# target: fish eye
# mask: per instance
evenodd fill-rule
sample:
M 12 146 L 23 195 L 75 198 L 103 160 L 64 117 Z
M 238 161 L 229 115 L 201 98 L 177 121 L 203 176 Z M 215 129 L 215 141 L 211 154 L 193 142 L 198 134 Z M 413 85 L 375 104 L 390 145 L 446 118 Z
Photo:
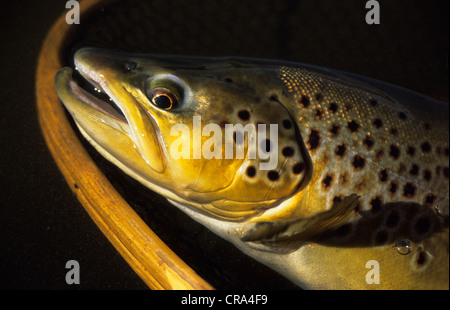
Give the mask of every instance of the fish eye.
M 170 110 L 177 107 L 179 102 L 177 96 L 169 90 L 165 88 L 156 88 L 151 91 L 149 98 L 152 103 L 153 104 L 158 107 L 165 110 Z
M 176 77 L 172 75 L 161 75 L 146 79 L 144 89 L 146 95 L 151 104 L 162 110 L 170 110 L 178 108 L 183 104 L 183 100 L 185 93 L 185 88 L 183 83 Z

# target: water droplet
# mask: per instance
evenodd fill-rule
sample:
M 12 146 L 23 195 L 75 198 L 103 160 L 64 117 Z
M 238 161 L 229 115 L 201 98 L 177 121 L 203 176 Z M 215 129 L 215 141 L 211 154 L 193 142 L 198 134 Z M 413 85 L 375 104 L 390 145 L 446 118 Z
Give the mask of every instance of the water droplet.
M 449 214 L 448 204 L 446 209 L 444 206 L 445 205 L 441 203 L 437 203 L 434 207 L 433 209 L 435 213 L 439 216 L 444 217 L 444 218 L 449 216 L 448 212 Z
M 402 255 L 406 255 L 410 253 L 413 249 L 414 248 L 414 244 L 410 241 L 406 239 L 401 239 L 400 241 L 399 239 L 393 247 Z

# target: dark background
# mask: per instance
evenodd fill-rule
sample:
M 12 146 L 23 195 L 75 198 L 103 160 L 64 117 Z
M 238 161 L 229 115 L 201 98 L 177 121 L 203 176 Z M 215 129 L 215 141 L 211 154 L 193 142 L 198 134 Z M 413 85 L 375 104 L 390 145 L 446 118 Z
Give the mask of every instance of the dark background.
M 413 0 L 379 1 L 381 9 L 381 24 L 369 26 L 365 22 L 365 0 L 345 1 L 252 1 L 150 0 L 146 1 L 128 1 L 104 8 L 80 23 L 63 57 L 69 65 L 71 54 L 79 46 L 94 45 L 146 52 L 199 55 L 227 55 L 284 59 L 334 68 L 367 76 L 402 86 L 448 102 L 448 1 L 423 1 Z M 47 149 L 37 121 L 34 84 L 37 57 L 46 34 L 56 18 L 65 12 L 65 1 L 48 0 L 44 1 L 12 1 L 0 4 L 0 125 L 0 289 L 145 289 L 145 285 L 114 249 L 89 217 L 70 190 Z M 139 212 L 171 247 L 218 288 L 294 288 L 252 261 L 238 254 L 172 209 L 160 198 L 148 193 L 134 200 Z M 70 286 L 65 283 L 65 262 L 76 259 L 81 265 L 81 285 Z M 214 250 L 205 254 L 198 248 L 188 246 L 189 239 L 178 242 L 182 234 L 188 239 L 193 235 L 200 235 L 198 243 Z M 169 211 L 171 217 L 164 219 L 165 213 L 144 206 L 150 202 Z M 119 177 L 115 184 L 122 190 L 132 181 Z M 112 177 L 120 174 L 103 162 L 102 166 Z M 168 231 L 153 225 L 170 220 Z M 204 255 L 209 262 L 205 263 L 192 257 Z M 237 275 L 232 272 L 244 265 Z

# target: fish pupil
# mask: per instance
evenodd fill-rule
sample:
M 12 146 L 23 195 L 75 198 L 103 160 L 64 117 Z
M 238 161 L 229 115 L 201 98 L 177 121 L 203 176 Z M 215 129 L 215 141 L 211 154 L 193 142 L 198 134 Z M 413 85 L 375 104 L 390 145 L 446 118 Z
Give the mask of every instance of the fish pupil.
M 153 99 L 155 104 L 159 107 L 163 109 L 169 109 L 172 105 L 172 100 L 166 95 L 161 95 L 157 96 Z

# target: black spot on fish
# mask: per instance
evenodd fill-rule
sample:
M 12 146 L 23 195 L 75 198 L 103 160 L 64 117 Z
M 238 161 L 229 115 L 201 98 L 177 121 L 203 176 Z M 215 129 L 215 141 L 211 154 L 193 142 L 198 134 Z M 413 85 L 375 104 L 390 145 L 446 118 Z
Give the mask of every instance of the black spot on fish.
M 298 163 L 294 165 L 293 168 L 293 173 L 297 175 L 301 173 L 304 169 L 304 164 L 302 163 Z
M 226 81 L 224 82 L 231 83 L 233 82 L 231 78 L 225 78 L 224 80 Z
M 337 104 L 333 102 L 334 103 L 330 103 L 329 108 L 329 109 L 332 113 L 336 113 L 338 108 L 338 105 Z
M 398 212 L 396 211 L 392 211 L 389 215 L 386 221 L 386 226 L 390 228 L 394 228 L 399 223 L 400 217 Z
M 431 129 L 431 125 L 429 123 L 425 123 L 424 126 L 425 130 L 430 130 Z
M 268 175 L 268 177 L 271 181 L 275 181 L 279 179 L 279 173 L 275 171 L 269 171 L 267 175 Z
M 323 185 L 325 189 L 329 188 L 333 179 L 334 178 L 330 175 L 327 175 L 322 181 L 322 185 Z
M 423 266 L 426 262 L 427 258 L 426 257 L 426 253 L 422 251 L 420 251 L 417 256 L 416 263 L 419 266 Z
M 246 121 L 250 119 L 250 112 L 246 110 L 240 110 L 238 113 L 238 117 L 242 120 Z
M 308 97 L 304 95 L 302 95 L 299 101 L 299 102 L 304 108 L 308 108 L 310 104 L 310 101 Z
M 333 204 L 341 202 L 343 198 L 342 197 L 344 196 L 340 195 L 336 195 L 335 197 L 334 195 L 332 202 L 333 200 Z
M 317 108 L 315 111 L 315 117 L 318 121 L 319 120 L 323 117 L 324 114 L 322 109 L 321 108 Z
M 419 167 L 415 164 L 413 164 L 413 165 L 409 172 L 412 176 L 417 176 L 419 172 Z
M 266 152 L 270 152 L 271 150 L 271 141 L 268 139 L 261 141 L 261 146 L 262 150 Z
M 285 129 L 291 129 L 292 127 L 292 122 L 290 120 L 286 119 L 282 121 L 282 124 Z
M 407 118 L 407 116 L 405 112 L 399 112 L 398 115 L 399 118 L 403 120 L 406 120 Z
M 381 182 L 386 182 L 388 178 L 388 176 L 387 169 L 384 169 L 380 171 L 380 173 L 379 178 Z
M 365 164 L 365 158 L 359 155 L 355 155 L 353 160 L 352 164 L 355 169 L 360 169 L 364 168 Z
M 244 137 L 242 132 L 235 132 L 237 131 L 233 132 L 233 139 L 236 144 L 242 144 L 244 141 Z
M 397 184 L 395 182 L 391 182 L 389 190 L 391 193 L 391 194 L 395 194 L 397 190 Z
M 256 170 L 254 166 L 248 166 L 248 169 L 247 167 L 246 172 L 247 176 L 252 177 L 254 177 L 256 174 Z
M 449 149 L 447 146 L 447 149 L 446 147 L 444 151 L 446 156 L 448 157 L 449 155 Z
M 382 127 L 382 122 L 381 120 L 377 118 L 377 120 L 376 118 L 373 122 L 373 125 L 378 129 Z
M 382 197 L 378 196 L 374 198 L 370 201 L 371 208 L 371 212 L 376 213 L 377 213 L 381 210 L 382 202 L 381 198 Z
M 282 151 L 282 153 L 285 157 L 289 157 L 293 156 L 295 151 L 294 150 L 292 147 L 284 147 Z
M 431 179 L 431 171 L 429 170 L 425 170 L 423 174 L 423 176 L 426 181 L 430 181 Z
M 370 98 L 369 103 L 372 107 L 374 107 L 378 104 L 377 100 L 373 99 L 371 99 Z
M 340 127 L 337 125 L 333 125 L 330 130 L 330 132 L 333 136 L 337 136 L 339 133 Z
M 315 95 L 315 98 L 317 101 L 321 101 L 323 98 L 321 94 L 322 93 L 318 93 Z
M 278 97 L 276 94 L 272 94 L 269 98 L 269 100 L 279 102 Z
M 352 121 L 349 121 L 347 126 L 350 131 L 354 133 L 355 132 L 357 132 L 360 126 L 355 120 L 350 120 Z
M 425 199 L 425 204 L 433 204 L 434 200 L 435 202 L 436 196 L 432 194 L 428 194 Z
M 309 146 L 310 150 L 314 150 L 319 146 L 321 138 L 320 135 L 319 131 L 315 129 L 312 129 L 309 136 L 308 141 Z
M 373 146 L 374 142 L 372 138 L 370 136 L 366 136 L 364 140 L 363 141 L 363 142 L 367 147 L 369 149 Z
M 390 153 L 389 153 L 394 159 L 398 159 L 400 155 L 400 151 L 399 148 L 393 145 L 391 145 L 390 148 Z
M 403 196 L 410 198 L 415 196 L 416 191 L 416 186 L 409 182 L 408 183 L 407 182 L 403 188 Z
M 411 146 L 410 145 L 407 149 L 407 154 L 411 156 L 414 156 L 415 152 L 415 148 Z
M 448 167 L 444 167 L 443 170 L 443 174 L 447 179 L 449 176 L 449 168 Z
M 431 150 L 431 145 L 427 142 L 425 142 L 421 144 L 421 148 L 423 152 L 430 152 Z
M 390 132 L 392 135 L 397 135 L 398 134 L 398 130 L 396 128 L 392 128 L 391 127 Z
M 346 147 L 345 143 L 343 143 L 341 144 L 336 147 L 335 154 L 341 157 L 346 153 Z

